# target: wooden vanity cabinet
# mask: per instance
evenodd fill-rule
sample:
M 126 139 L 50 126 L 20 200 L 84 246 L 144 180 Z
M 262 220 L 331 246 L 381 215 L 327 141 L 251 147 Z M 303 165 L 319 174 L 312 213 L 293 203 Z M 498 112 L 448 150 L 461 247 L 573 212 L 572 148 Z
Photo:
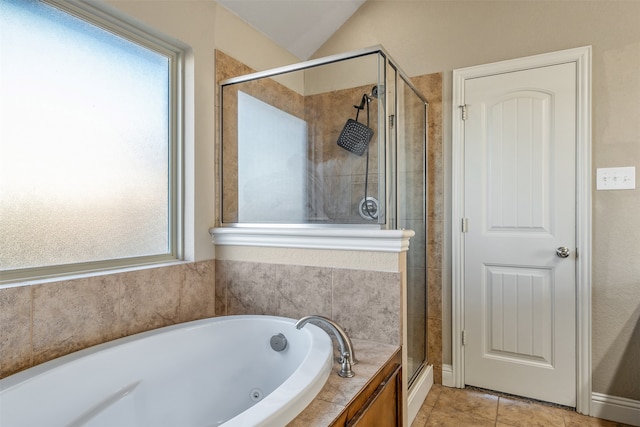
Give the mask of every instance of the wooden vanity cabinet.
M 402 426 L 402 384 L 401 353 L 399 349 L 392 357 L 365 387 L 355 397 L 331 425 L 331 427 L 385 427 Z

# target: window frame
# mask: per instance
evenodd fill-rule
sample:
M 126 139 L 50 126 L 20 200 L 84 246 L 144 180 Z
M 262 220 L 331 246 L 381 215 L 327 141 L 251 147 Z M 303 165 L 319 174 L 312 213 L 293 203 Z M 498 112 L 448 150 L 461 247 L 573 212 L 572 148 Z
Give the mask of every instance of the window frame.
M 118 269 L 180 261 L 184 260 L 184 248 L 185 166 L 184 161 L 185 139 L 184 127 L 185 107 L 185 65 L 188 47 L 180 42 L 157 32 L 103 4 L 82 2 L 77 0 L 38 0 L 43 3 L 69 14 L 99 28 L 167 57 L 169 69 L 169 118 L 168 137 L 169 141 L 168 164 L 168 193 L 169 239 L 168 250 L 165 254 L 130 257 L 8 270 L 0 270 L 0 285 L 10 283 L 31 281 L 69 275 Z

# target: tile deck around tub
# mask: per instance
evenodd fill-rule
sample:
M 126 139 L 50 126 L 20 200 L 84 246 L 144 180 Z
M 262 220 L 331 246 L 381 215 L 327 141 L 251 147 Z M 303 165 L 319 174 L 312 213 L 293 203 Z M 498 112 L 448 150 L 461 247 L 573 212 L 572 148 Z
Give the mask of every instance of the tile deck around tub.
M 398 349 L 398 346 L 357 339 L 352 340 L 358 363 L 352 367 L 356 375 L 351 378 L 342 378 L 337 375 L 341 365 L 335 362 L 330 376 L 324 386 L 311 404 L 290 423 L 287 427 L 325 427 L 331 424 L 340 414 L 347 405 L 389 360 Z M 334 355 L 338 355 L 334 347 Z

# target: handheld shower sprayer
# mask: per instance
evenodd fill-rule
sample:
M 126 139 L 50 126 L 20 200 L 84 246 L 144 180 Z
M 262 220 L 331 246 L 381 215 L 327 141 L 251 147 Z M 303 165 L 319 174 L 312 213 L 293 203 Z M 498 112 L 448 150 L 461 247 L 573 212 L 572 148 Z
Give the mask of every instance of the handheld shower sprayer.
M 359 105 L 354 105 L 353 107 L 357 109 L 359 113 L 360 110 L 364 110 L 366 104 L 367 106 L 371 99 L 368 94 L 364 94 L 361 99 L 361 101 Z M 357 116 L 356 119 L 357 121 Z

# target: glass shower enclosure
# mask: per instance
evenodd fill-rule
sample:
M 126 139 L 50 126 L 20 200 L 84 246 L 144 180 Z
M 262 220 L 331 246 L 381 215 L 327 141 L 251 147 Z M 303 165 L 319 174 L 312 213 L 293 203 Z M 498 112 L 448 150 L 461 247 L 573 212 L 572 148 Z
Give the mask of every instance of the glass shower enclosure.
M 220 153 L 220 222 L 222 226 L 239 227 L 245 226 L 370 227 L 381 229 L 410 229 L 415 231 L 407 257 L 408 373 L 409 383 L 427 362 L 427 236 L 426 217 L 427 199 L 426 166 L 428 102 L 382 47 L 375 47 L 227 79 L 220 83 L 221 136 Z

